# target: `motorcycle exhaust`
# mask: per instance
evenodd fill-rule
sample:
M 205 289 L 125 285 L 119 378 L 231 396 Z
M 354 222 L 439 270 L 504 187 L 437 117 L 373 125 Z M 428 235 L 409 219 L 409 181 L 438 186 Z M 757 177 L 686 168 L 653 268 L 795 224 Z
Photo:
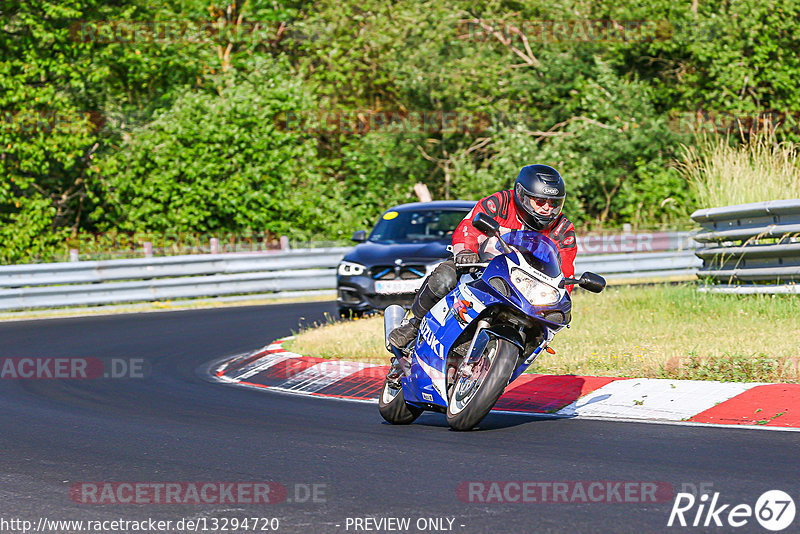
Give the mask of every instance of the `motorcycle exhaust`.
M 405 309 L 399 305 L 395 304 L 387 307 L 384 312 L 385 345 L 388 351 L 390 346 L 388 341 L 389 335 L 401 322 L 406 313 Z

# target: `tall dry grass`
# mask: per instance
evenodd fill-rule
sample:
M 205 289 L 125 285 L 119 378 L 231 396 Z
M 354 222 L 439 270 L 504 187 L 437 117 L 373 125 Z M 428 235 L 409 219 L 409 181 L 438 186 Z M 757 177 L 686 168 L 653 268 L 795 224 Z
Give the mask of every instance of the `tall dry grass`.
M 763 201 L 800 198 L 800 146 L 790 142 L 778 142 L 773 130 L 767 129 L 751 136 L 749 140 L 738 144 L 732 144 L 730 138 L 706 135 L 698 135 L 695 146 L 683 146 L 679 168 L 693 190 L 698 206 L 704 208 L 733 205 Z

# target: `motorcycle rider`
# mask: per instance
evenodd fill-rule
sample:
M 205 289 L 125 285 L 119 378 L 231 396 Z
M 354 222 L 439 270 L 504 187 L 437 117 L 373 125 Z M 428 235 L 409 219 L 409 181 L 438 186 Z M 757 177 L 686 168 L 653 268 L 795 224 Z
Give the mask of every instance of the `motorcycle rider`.
M 574 226 L 562 212 L 566 191 L 564 182 L 558 171 L 547 165 L 536 164 L 523 167 L 516 179 L 514 189 L 500 191 L 482 199 L 456 228 L 452 240 L 454 259 L 439 264 L 424 282 L 417 294 L 410 311 L 398 327 L 390 333 L 388 340 L 391 345 L 402 349 L 416 338 L 422 318 L 431 308 L 458 284 L 457 266 L 479 262 L 479 247 L 488 238 L 472 226 L 472 221 L 476 214 L 485 213 L 499 223 L 501 234 L 514 230 L 537 231 L 553 240 L 558 247 L 563 275 L 571 278 L 574 274 L 574 262 L 577 252 L 577 247 Z M 399 363 L 395 362 L 387 378 L 391 380 L 398 380 L 402 372 Z M 567 286 L 567 290 L 571 292 L 572 286 Z

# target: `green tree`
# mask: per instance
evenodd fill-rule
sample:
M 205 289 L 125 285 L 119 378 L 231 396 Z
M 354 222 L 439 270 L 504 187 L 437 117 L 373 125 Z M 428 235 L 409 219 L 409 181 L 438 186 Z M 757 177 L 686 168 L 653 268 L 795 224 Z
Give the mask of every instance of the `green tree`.
M 5 0 L 0 5 L 4 21 L 0 39 L 0 106 L 0 219 L 0 261 L 6 263 L 37 256 L 53 246 L 69 231 L 79 226 L 83 208 L 86 170 L 99 144 L 96 130 L 79 95 L 96 79 L 86 54 L 89 45 L 74 42 L 69 35 L 69 22 L 80 17 L 93 5 L 89 2 L 51 2 L 40 0 L 24 3 Z
M 218 95 L 199 91 L 189 91 L 177 99 L 172 107 L 146 126 L 133 132 L 129 140 L 98 163 L 98 180 L 101 186 L 95 193 L 103 202 L 93 214 L 99 225 L 130 231 L 206 233 L 225 230 L 254 230 L 279 234 L 305 235 L 328 230 L 337 210 L 330 208 L 333 189 L 325 187 L 315 164 L 316 146 L 308 134 L 285 126 L 285 117 L 308 110 L 312 101 L 301 80 L 294 78 L 280 66 L 262 63 L 251 66 L 252 75 L 240 75 Z

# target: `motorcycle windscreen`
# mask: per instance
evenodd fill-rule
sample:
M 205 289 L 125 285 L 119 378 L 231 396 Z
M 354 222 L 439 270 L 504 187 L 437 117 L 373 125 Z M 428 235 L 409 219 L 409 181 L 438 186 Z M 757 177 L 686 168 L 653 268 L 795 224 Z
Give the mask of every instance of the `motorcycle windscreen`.
M 523 253 L 525 260 L 535 268 L 551 278 L 556 278 L 561 274 L 560 255 L 556 245 L 551 239 L 537 232 L 531 231 L 515 230 L 502 235 L 502 239 L 509 245 L 519 250 Z M 480 253 L 481 261 L 487 261 L 503 253 L 496 238 L 489 238 L 481 246 Z

